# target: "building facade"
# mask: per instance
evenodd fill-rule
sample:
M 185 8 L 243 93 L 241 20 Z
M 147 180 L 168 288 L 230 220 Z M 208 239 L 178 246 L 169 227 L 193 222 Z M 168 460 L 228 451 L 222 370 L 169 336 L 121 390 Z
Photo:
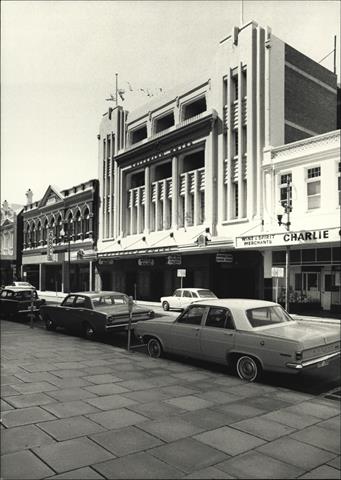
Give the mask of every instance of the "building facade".
M 161 295 L 169 294 L 181 284 L 179 274 L 184 274 L 183 286 L 209 287 L 220 297 L 241 297 L 262 298 L 264 294 L 264 257 L 262 249 L 237 249 L 235 238 L 258 227 L 264 220 L 263 194 L 265 186 L 263 164 L 266 150 L 336 129 L 336 78 L 334 74 L 275 37 L 270 30 L 251 22 L 241 28 L 235 27 L 230 35 L 220 43 L 216 56 L 208 74 L 188 85 L 182 86 L 132 112 L 127 112 L 120 106 L 109 110 L 102 120 L 99 131 L 99 174 L 101 203 L 98 254 L 102 288 L 121 290 L 140 299 L 159 300 Z
M 0 263 L 0 285 L 7 285 L 20 277 L 21 254 L 23 237 L 22 234 L 22 214 L 23 206 L 16 204 L 10 204 L 5 200 L 1 206 L 0 229 L 1 262 Z
M 95 277 L 96 249 L 98 230 L 98 180 L 90 180 L 60 192 L 56 187 L 49 185 L 41 201 L 32 202 L 32 191 L 27 192 L 27 204 L 24 208 L 23 215 L 23 238 L 22 277 L 42 291 L 92 291 L 95 287 Z

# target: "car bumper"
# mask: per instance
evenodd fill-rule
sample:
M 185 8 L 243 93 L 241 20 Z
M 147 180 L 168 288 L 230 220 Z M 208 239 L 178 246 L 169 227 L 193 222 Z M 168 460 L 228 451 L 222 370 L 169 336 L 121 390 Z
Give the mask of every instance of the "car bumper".
M 328 365 L 329 361 L 331 361 L 340 357 L 340 352 L 335 352 L 330 354 L 329 354 L 310 360 L 305 361 L 298 363 L 287 363 L 286 366 L 288 368 L 297 370 L 301 370 L 312 367 L 322 367 Z

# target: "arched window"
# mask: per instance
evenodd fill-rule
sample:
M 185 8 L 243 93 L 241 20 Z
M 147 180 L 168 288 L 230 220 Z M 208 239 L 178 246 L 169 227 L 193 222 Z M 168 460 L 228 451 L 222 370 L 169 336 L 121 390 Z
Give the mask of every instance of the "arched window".
M 83 228 L 84 238 L 89 238 L 90 228 L 90 213 L 88 208 L 86 208 L 84 212 L 84 219 Z
M 36 244 L 37 246 L 41 245 L 42 241 L 41 223 L 41 222 L 39 219 L 37 226 L 36 233 Z
M 25 248 L 28 248 L 30 245 L 30 225 L 27 223 L 25 227 L 24 238 Z
M 47 218 L 44 222 L 43 231 L 42 230 L 43 241 L 43 245 L 46 245 L 47 243 L 47 237 L 48 225 L 48 221 Z
M 56 240 L 55 231 L 55 219 L 56 218 L 52 217 L 50 223 L 50 229 L 52 232 L 53 238 L 53 242 L 54 244 Z
M 31 229 L 31 241 L 32 247 L 35 247 L 36 245 L 36 232 L 35 223 L 33 223 Z
M 81 238 L 82 234 L 81 216 L 81 212 L 78 210 L 76 214 L 75 221 L 74 229 L 75 233 L 75 240 L 77 240 Z
M 73 216 L 72 212 L 69 212 L 67 219 L 66 228 L 65 227 L 66 233 L 69 237 L 69 238 L 71 241 L 74 234 L 74 227 Z
M 56 225 L 56 243 L 60 243 L 61 241 L 60 230 L 61 232 L 62 226 L 62 218 L 60 214 L 59 216 Z

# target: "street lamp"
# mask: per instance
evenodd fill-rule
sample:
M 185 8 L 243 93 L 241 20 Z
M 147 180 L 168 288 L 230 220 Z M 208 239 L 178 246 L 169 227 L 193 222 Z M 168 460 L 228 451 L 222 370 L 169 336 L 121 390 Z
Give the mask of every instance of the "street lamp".
M 292 210 L 291 203 L 291 184 L 290 186 L 291 180 L 289 174 L 287 177 L 286 200 L 286 202 L 282 205 L 284 209 L 284 212 L 287 216 L 287 222 L 282 222 L 283 216 L 282 214 L 278 214 L 277 216 L 278 226 L 284 225 L 287 231 L 289 231 L 291 223 L 290 220 L 290 214 Z M 286 252 L 285 261 L 286 265 L 285 272 L 285 310 L 289 313 L 289 273 L 290 259 L 289 261 L 290 246 L 286 244 Z
M 63 226 L 60 231 L 60 235 L 63 239 L 63 240 L 68 242 L 68 251 L 67 249 L 68 255 L 68 277 L 67 293 L 70 293 L 70 239 L 71 241 L 70 236 L 67 232 L 67 231 L 63 229 Z M 65 226 L 66 228 L 66 223 Z

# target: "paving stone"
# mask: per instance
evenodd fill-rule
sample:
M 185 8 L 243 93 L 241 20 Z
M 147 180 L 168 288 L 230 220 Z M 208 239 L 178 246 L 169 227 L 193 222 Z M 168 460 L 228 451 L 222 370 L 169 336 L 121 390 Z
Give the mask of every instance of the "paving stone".
M 43 363 L 40 361 L 36 363 L 26 364 L 22 364 L 21 367 L 22 368 L 25 370 L 29 372 L 44 372 L 49 371 L 54 369 L 54 365 L 46 363 L 46 362 Z
M 264 441 L 256 437 L 229 427 L 225 426 L 217 429 L 208 431 L 195 436 L 195 439 L 233 456 L 245 452 L 258 446 L 264 444 Z
M 55 377 L 54 375 L 54 379 L 50 379 L 49 382 L 50 383 L 62 389 L 81 387 L 83 387 L 92 386 L 93 384 L 88 381 L 84 379 L 86 377 L 67 377 L 63 378 Z
M 19 409 L 3 412 L 2 416 L 2 420 L 3 424 L 7 427 L 12 427 L 22 425 L 31 424 L 43 421 L 53 420 L 55 417 L 41 408 L 39 407 L 31 407 L 27 408 Z
M 7 402 L 14 406 L 16 408 L 20 408 L 32 406 L 45 405 L 54 402 L 55 400 L 47 395 L 43 393 L 34 393 L 30 394 L 12 396 L 7 398 Z
M 337 404 L 334 406 L 328 406 L 322 403 L 304 402 L 299 404 L 291 406 L 285 409 L 286 411 L 299 414 L 304 411 L 304 414 L 314 416 L 323 419 L 327 419 L 334 416 L 340 414 L 340 408 Z
M 1 395 L 4 397 L 15 395 L 18 395 L 19 393 L 15 388 L 9 385 L 4 385 L 2 386 L 1 387 Z
M 334 430 L 340 433 L 341 427 L 341 417 L 339 416 L 334 416 L 336 417 L 332 417 L 317 424 L 320 427 L 328 429 Z
M 294 429 L 285 425 L 269 420 L 265 419 L 262 417 L 257 417 L 255 418 L 251 418 L 229 425 L 232 427 L 245 432 L 262 438 L 270 441 L 275 439 L 289 434 L 295 431 Z
M 25 426 L 15 427 L 2 430 L 1 433 L 1 453 L 4 454 L 26 449 L 46 444 L 51 444 L 56 442 L 48 435 L 36 426 L 34 425 L 27 425 Z
M 122 456 L 146 450 L 163 444 L 163 442 L 151 435 L 133 426 L 128 427 L 116 430 L 112 430 L 105 432 L 93 435 L 90 438 L 117 456 Z
M 184 478 L 189 479 L 231 479 L 235 478 L 224 472 L 215 467 L 210 467 L 203 469 L 194 471 L 194 472 L 184 477 Z
M 7 402 L 6 403 L 5 399 L 1 399 L 0 402 L 0 411 L 3 412 L 8 410 L 12 410 L 15 408 Z
M 52 372 L 56 377 L 63 378 L 72 378 L 83 377 L 89 374 L 88 373 L 88 372 L 84 370 L 70 369 L 61 370 L 63 369 L 59 370 L 53 370 Z
M 224 404 L 234 402 L 238 400 L 238 398 L 236 395 L 232 395 L 225 392 L 221 390 L 218 390 L 214 388 L 204 392 L 197 393 L 196 396 L 212 403 L 219 404 Z
M 222 375 L 224 376 L 220 376 L 215 379 L 214 382 L 215 383 L 219 385 L 224 385 L 229 387 L 242 385 L 242 380 L 234 376 Z
M 165 400 L 165 403 L 168 403 L 182 409 L 190 411 L 206 408 L 207 408 L 213 405 L 213 403 L 206 400 L 200 398 L 194 395 L 189 395 L 187 396 L 179 397 L 171 399 Z
M 307 479 L 335 479 L 339 480 L 340 478 L 340 472 L 339 470 L 327 465 L 323 465 L 321 466 L 316 468 L 298 478 Z
M 13 375 L 11 375 L 1 374 L 1 379 L 0 381 L 2 386 L 5 385 L 13 385 L 23 383 L 20 379 Z
M 92 383 L 97 384 L 109 384 L 117 382 L 122 381 L 122 378 L 115 376 L 111 374 L 101 374 L 97 375 L 91 375 L 84 377 L 86 380 Z
M 273 411 L 285 408 L 291 405 L 291 403 L 280 399 L 269 397 L 271 396 L 259 396 L 261 397 L 256 397 L 248 398 L 244 399 L 243 403 L 247 405 L 262 409 L 262 410 L 269 411 Z
M 239 385 L 232 386 L 229 390 L 229 393 L 234 394 L 242 398 L 254 397 L 258 397 L 263 395 L 268 390 L 261 385 L 251 382 L 252 383 L 248 382 L 245 383 L 243 382 Z
M 80 369 L 83 368 L 81 362 L 77 361 L 65 361 L 63 362 L 54 362 L 54 369 L 57 370 Z
M 295 478 L 304 473 L 304 470 L 268 456 L 256 451 L 250 451 L 227 460 L 227 461 L 217 464 L 216 468 L 220 469 L 231 475 L 231 478 L 258 478 L 263 479 L 267 478 L 274 479 L 286 479 Z
M 290 437 L 295 439 L 318 447 L 327 450 L 336 454 L 340 454 L 340 432 L 320 427 L 319 425 L 314 425 L 303 430 L 292 434 Z
M 310 415 L 304 414 L 306 413 L 302 411 L 300 414 L 291 412 L 286 409 L 281 409 L 283 410 L 279 410 L 265 414 L 260 417 L 261 419 L 274 421 L 291 427 L 297 429 L 302 429 L 308 426 L 310 426 L 318 422 L 318 418 Z
M 243 419 L 255 417 L 265 413 L 265 410 L 251 406 L 247 405 L 242 400 L 237 402 L 232 402 L 227 404 L 221 405 L 213 405 L 211 408 L 226 415 L 226 424 L 231 424 Z
M 192 384 L 190 388 L 186 386 L 180 385 L 169 385 L 171 386 L 160 387 L 160 392 L 168 394 L 171 396 L 176 397 L 190 395 L 199 393 L 200 392 L 196 389 L 192 388 Z
M 116 375 L 116 374 L 113 370 L 113 366 L 95 366 L 91 367 L 87 367 L 82 370 L 84 371 L 87 379 L 88 376 L 103 375 L 107 375 L 107 374 L 115 376 L 121 378 L 121 375 Z M 101 384 L 104 381 L 100 381 Z
M 73 480 L 80 480 L 78 479 L 87 480 L 92 480 L 103 479 L 104 477 L 90 467 L 84 467 L 82 468 L 63 473 L 48 478 L 52 480 L 66 479 Z
M 262 446 L 258 447 L 257 450 L 267 455 L 305 470 L 310 470 L 334 458 L 335 454 L 326 451 L 296 440 L 292 438 L 284 437 L 286 438 L 281 438 Z
M 19 392 L 23 394 L 27 393 L 38 393 L 56 390 L 57 388 L 56 386 L 51 384 L 47 382 L 38 382 L 28 383 L 22 382 L 19 384 L 15 384 L 15 389 Z
M 129 392 L 130 391 L 125 388 L 124 388 L 117 384 L 113 383 L 110 383 L 106 384 L 101 384 L 85 387 L 86 390 L 96 394 L 97 395 L 110 395 L 124 393 Z
M 155 388 L 155 385 L 148 381 L 140 378 L 136 380 L 129 380 L 121 382 L 120 383 L 119 385 L 131 391 L 140 390 L 145 390 L 151 388 Z
M 158 389 L 150 389 L 148 390 L 141 390 L 130 392 L 124 393 L 123 396 L 131 399 L 141 403 L 155 402 L 168 399 L 173 395 L 169 394 L 168 394 Z
M 156 386 L 162 387 L 163 386 L 173 385 L 178 383 L 178 380 L 169 375 L 165 375 L 165 373 L 163 370 L 163 375 L 155 376 L 153 376 L 147 381 L 155 385 Z M 151 372 L 148 372 L 148 376 L 150 373 Z
M 229 457 L 223 453 L 194 439 L 186 438 L 153 449 L 149 452 L 161 460 L 187 473 L 191 472 L 195 469 L 205 468 L 211 466 Z
M 94 468 L 106 478 L 112 478 L 119 479 L 123 478 L 128 479 L 132 479 L 136 478 L 141 479 L 177 479 L 183 477 L 183 473 L 174 467 L 170 466 L 147 453 L 137 453 L 99 464 L 93 465 Z
M 1 457 L 1 474 L 3 479 L 42 479 L 50 476 L 54 474 L 54 472 L 31 452 L 27 450 L 23 450 L 23 451 L 6 454 Z
M 340 470 L 341 470 L 341 456 L 339 455 L 333 459 L 329 461 L 328 460 L 328 465 L 329 465 Z
M 105 461 L 114 458 L 113 454 L 110 453 L 86 437 L 83 437 L 56 443 L 57 444 L 43 446 L 33 449 L 37 456 L 59 473 Z
M 59 401 L 64 402 L 75 400 L 82 400 L 90 398 L 94 398 L 96 395 L 93 393 L 81 388 L 68 388 L 64 389 L 61 389 L 50 392 L 49 396 L 51 396 Z
M 66 440 L 95 433 L 104 431 L 103 427 L 85 417 L 80 416 L 76 417 L 72 417 L 60 419 L 52 421 L 45 422 L 40 424 L 38 422 L 38 427 L 39 427 L 57 440 L 59 441 Z
M 92 414 L 87 416 L 92 420 L 98 423 L 108 429 L 116 429 L 121 428 L 143 422 L 147 419 L 143 416 L 124 408 L 120 409 L 112 410 L 99 413 Z
M 287 390 L 283 391 L 279 390 L 280 391 L 274 392 L 273 397 L 276 398 L 292 403 L 300 403 L 304 401 L 309 400 L 313 398 L 313 396 L 309 394 L 304 394 L 304 393 Z
M 50 382 L 56 379 L 56 377 L 52 374 L 48 372 L 39 372 L 33 373 L 22 371 L 17 373 L 14 375 L 24 382 L 34 382 L 32 383 L 41 382 Z
M 226 414 L 210 409 L 202 409 L 194 411 L 185 413 L 180 416 L 180 418 L 199 427 L 203 430 L 209 430 L 224 426 L 227 424 Z
M 77 416 L 86 414 L 99 412 L 99 410 L 93 406 L 85 402 L 75 400 L 77 401 L 63 402 L 64 403 L 58 402 L 52 403 L 44 406 L 44 409 L 48 411 L 57 417 L 62 418 Z
M 210 380 L 210 376 L 208 373 L 204 373 L 192 371 L 191 372 L 187 372 L 171 374 L 178 380 L 184 380 L 190 382 L 194 382 L 204 380 Z
M 92 405 L 99 409 L 104 410 L 111 410 L 126 407 L 134 406 L 136 403 L 135 401 L 125 397 L 121 395 L 115 394 L 117 395 L 110 395 L 98 397 L 92 399 L 88 399 L 87 402 Z
M 158 420 L 144 422 L 139 424 L 139 428 L 167 442 L 173 441 L 190 436 L 202 431 L 202 428 L 199 427 L 182 419 L 181 416 L 174 416 L 172 417 L 166 417 L 162 419 Z
M 162 402 L 152 402 L 141 404 L 135 404 L 129 407 L 129 409 L 146 416 L 151 419 L 156 419 L 163 418 L 166 416 L 177 415 L 185 412 L 186 410 L 179 408 L 175 406 L 169 405 L 165 402 L 161 401 Z

